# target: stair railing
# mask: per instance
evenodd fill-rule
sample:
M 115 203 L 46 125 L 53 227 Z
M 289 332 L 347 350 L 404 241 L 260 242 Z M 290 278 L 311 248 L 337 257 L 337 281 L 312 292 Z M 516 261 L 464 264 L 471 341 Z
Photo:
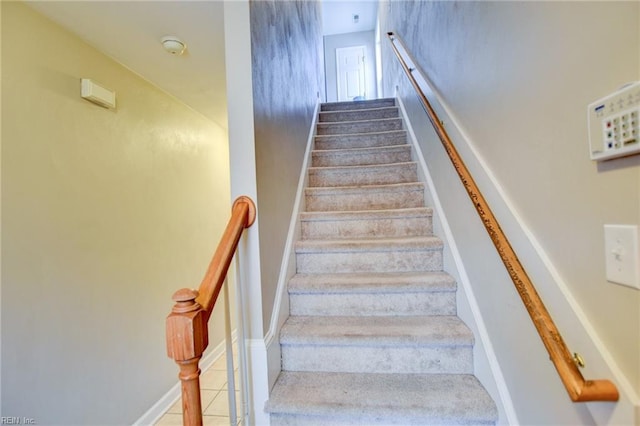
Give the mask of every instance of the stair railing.
M 417 94 L 426 113 L 480 217 L 524 304 L 572 401 L 576 402 L 599 401 L 618 401 L 619 394 L 615 384 L 608 380 L 585 380 L 578 368 L 582 360 L 576 355 L 572 356 L 545 306 L 493 213 L 451 140 L 441 121 L 425 95 L 413 74 L 416 69 L 408 66 L 396 44 L 401 41 L 392 31 L 387 34 L 394 52 Z M 402 44 L 403 51 L 408 52 Z
M 202 426 L 202 410 L 199 379 L 200 373 L 199 362 L 208 344 L 208 321 L 227 276 L 227 272 L 235 253 L 243 231 L 254 223 L 256 215 L 256 209 L 252 200 L 245 196 L 240 196 L 234 202 L 230 219 L 198 290 L 184 288 L 177 291 L 172 298 L 176 302 L 166 320 L 167 353 L 180 367 L 179 377 L 181 381 L 183 424 L 189 426 Z M 229 414 L 233 424 L 237 423 L 235 419 L 235 400 L 231 399 L 232 409 Z M 230 386 L 233 381 L 233 367 L 229 363 L 232 353 L 227 353 L 227 361 L 230 366 Z M 228 307 L 226 311 L 227 326 L 226 335 L 228 352 L 230 347 L 228 324 Z M 230 388 L 230 398 L 235 398 L 235 392 Z M 227 291 L 225 285 L 225 298 L 228 305 Z

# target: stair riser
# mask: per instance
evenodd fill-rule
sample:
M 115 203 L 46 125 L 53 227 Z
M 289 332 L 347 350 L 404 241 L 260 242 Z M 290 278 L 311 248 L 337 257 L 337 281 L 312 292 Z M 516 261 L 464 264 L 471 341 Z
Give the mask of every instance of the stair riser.
M 349 135 L 329 135 L 316 137 L 314 148 L 317 150 L 331 150 L 342 149 L 365 148 L 403 145 L 407 144 L 406 131 L 395 131 L 387 133 L 381 133 Z
M 430 249 L 428 250 L 392 251 L 376 252 L 365 251 L 351 252 L 336 252 L 296 253 L 297 273 L 337 273 L 360 272 L 401 272 L 434 271 L 442 270 L 442 249 Z
M 302 316 L 391 316 L 414 315 L 456 315 L 456 301 L 455 292 L 425 292 L 421 293 L 334 294 L 290 294 L 290 314 Z
M 375 132 L 384 132 L 402 130 L 402 122 L 400 118 L 389 119 L 370 121 L 361 121 L 338 123 L 317 123 L 317 135 L 338 135 Z
M 312 191 L 307 191 L 305 198 L 306 211 L 344 211 L 367 210 L 411 208 L 424 206 L 424 189 L 414 190 L 379 191 L 362 189 L 358 194 L 351 191 L 336 191 L 331 193 Z
M 364 418 L 363 416 L 344 418 L 329 415 L 325 416 L 312 416 L 292 414 L 276 414 L 272 413 L 270 416 L 270 425 L 275 426 L 352 426 L 356 425 L 367 426 L 388 426 L 392 425 L 411 426 L 425 426 L 425 419 L 420 419 L 410 418 L 399 415 L 393 417 L 375 418 Z M 461 423 L 455 422 L 450 419 L 440 420 L 430 420 L 428 426 L 455 426 L 459 425 L 470 426 L 480 426 L 495 425 L 495 422 L 466 422 Z
M 367 346 L 292 345 L 282 344 L 282 363 L 284 371 L 311 371 L 334 372 L 367 373 L 418 373 L 441 374 L 467 374 L 473 371 L 472 346 L 408 346 L 404 347 L 375 345 Z
M 418 180 L 417 173 L 417 165 L 414 163 L 402 163 L 397 165 L 387 165 L 365 166 L 354 168 L 318 168 L 309 170 L 309 187 L 331 187 L 344 186 L 377 185 L 415 182 Z
M 395 99 L 379 99 L 377 100 L 350 102 L 330 103 L 326 103 L 321 105 L 321 111 L 344 111 L 348 110 L 369 109 L 376 108 L 391 107 L 395 106 Z
M 352 220 L 323 220 L 301 221 L 301 235 L 303 239 L 332 239 L 370 237 L 374 236 L 381 237 L 427 236 L 432 234 L 432 223 L 431 216 L 419 216 L 415 217 L 406 217 L 360 220 L 356 219 Z
M 364 152 L 356 150 L 347 150 L 347 152 L 327 152 L 317 151 L 312 153 L 312 167 L 328 167 L 351 166 L 383 164 L 411 162 L 411 150 L 409 146 L 396 147 L 376 149 L 376 152 Z
M 354 111 L 343 111 L 321 112 L 319 115 L 319 122 L 339 122 L 350 121 L 371 120 L 391 118 L 395 118 L 399 117 L 398 107 L 390 107 L 386 108 L 369 109 Z

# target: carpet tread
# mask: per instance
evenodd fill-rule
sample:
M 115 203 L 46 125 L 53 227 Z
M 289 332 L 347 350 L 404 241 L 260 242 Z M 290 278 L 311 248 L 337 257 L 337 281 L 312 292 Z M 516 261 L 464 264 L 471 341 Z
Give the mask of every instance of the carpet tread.
M 350 373 L 287 372 L 283 372 L 278 378 L 266 407 L 268 412 L 294 414 L 309 416 L 330 414 L 338 418 L 349 416 L 365 424 L 369 421 L 393 421 L 398 420 L 408 422 L 418 421 L 422 424 L 463 424 L 473 422 L 496 422 L 497 412 L 495 405 L 478 380 L 472 375 L 460 374 L 380 374 Z
M 417 250 L 438 250 L 442 248 L 442 240 L 434 236 L 414 236 L 416 237 L 376 238 L 342 239 L 328 240 L 304 240 L 298 241 L 295 245 L 296 253 L 308 253 L 332 251 L 333 252 L 351 252 L 372 251 L 383 252 Z
M 445 272 L 407 272 L 390 274 L 378 273 L 352 273 L 330 274 L 295 274 L 289 282 L 289 294 L 318 293 L 369 293 L 418 292 L 441 291 L 455 291 L 457 286 L 453 277 Z
M 473 334 L 465 324 L 456 316 L 300 316 L 290 316 L 282 327 L 279 341 L 284 345 L 302 344 L 351 346 L 372 345 L 387 346 L 391 345 L 395 347 L 404 346 L 471 346 L 474 342 Z
M 321 105 L 304 191 L 304 211 L 300 214 L 298 239 L 294 244 L 295 272 L 288 282 L 289 314 L 279 332 L 281 371 L 265 407 L 273 426 L 420 425 L 494 425 L 498 420 L 498 409 L 488 392 L 474 375 L 474 333 L 457 315 L 456 280 L 444 270 L 444 242 L 434 234 L 433 209 L 425 206 L 425 185 L 394 98 L 367 101 L 327 103 Z

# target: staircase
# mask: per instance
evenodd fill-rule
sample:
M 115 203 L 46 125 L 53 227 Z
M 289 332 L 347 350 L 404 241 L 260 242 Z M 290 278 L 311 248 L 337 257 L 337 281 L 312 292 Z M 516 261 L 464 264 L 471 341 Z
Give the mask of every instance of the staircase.
M 418 179 L 417 169 L 394 99 L 371 101 L 323 104 L 321 109 L 305 194 L 306 211 L 301 214 L 301 238 L 296 245 L 297 274 L 289 282 L 290 316 L 281 330 L 282 369 L 266 407 L 273 425 L 342 425 L 363 424 L 477 425 L 496 424 L 497 412 L 494 402 L 473 374 L 473 334 L 456 315 L 456 282 L 443 270 L 442 241 L 432 234 L 432 209 L 425 207 L 424 186 Z

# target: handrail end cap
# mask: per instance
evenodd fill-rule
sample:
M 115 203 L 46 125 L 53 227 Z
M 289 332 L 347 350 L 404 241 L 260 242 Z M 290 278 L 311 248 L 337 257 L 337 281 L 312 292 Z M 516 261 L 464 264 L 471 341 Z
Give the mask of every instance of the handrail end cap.
M 255 221 L 256 217 L 256 208 L 255 204 L 251 198 L 245 195 L 237 197 L 233 204 L 233 208 L 240 203 L 246 203 L 249 207 L 246 228 L 252 226 Z

